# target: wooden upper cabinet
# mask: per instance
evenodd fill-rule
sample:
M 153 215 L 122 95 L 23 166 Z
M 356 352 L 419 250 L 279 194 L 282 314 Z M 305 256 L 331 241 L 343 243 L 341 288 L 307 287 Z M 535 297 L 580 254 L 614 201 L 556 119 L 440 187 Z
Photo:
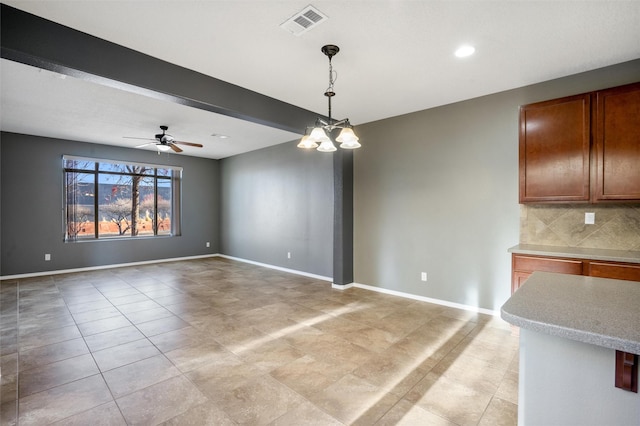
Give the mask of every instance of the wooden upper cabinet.
M 535 202 L 571 202 L 590 201 L 590 172 L 591 94 L 584 94 L 549 101 L 520 106 L 519 149 L 519 194 L 520 203 Z
M 593 201 L 614 200 L 640 200 L 640 83 L 610 89 L 596 92 L 595 141 L 595 183 L 593 187 Z
M 519 203 L 560 202 L 640 202 L 640 82 L 604 90 L 526 105 L 520 107 L 519 148 Z

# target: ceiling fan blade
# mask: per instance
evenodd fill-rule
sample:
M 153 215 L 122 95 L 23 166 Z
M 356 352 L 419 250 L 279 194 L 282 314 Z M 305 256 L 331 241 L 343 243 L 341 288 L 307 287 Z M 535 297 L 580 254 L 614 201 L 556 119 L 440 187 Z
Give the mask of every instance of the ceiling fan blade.
M 148 138 L 132 137 L 123 136 L 123 138 L 133 139 L 144 140 L 149 140 L 154 141 L 157 139 Z
M 155 143 L 149 142 L 151 143 L 147 143 L 140 145 L 134 147 L 136 148 L 140 148 L 150 145 L 155 145 Z
M 187 142 L 181 141 L 175 141 L 175 140 L 171 143 L 178 144 L 189 146 L 198 147 L 202 148 L 203 146 L 202 144 L 196 143 Z
M 173 143 L 168 143 L 169 147 L 174 151 L 179 153 L 180 152 L 184 151 L 181 149 Z

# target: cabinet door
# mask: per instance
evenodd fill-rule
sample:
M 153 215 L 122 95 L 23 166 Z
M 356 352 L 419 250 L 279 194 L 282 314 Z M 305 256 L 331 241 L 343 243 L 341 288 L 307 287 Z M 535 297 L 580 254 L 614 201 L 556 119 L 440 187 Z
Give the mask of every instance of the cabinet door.
M 590 193 L 589 179 L 590 175 L 590 112 L 591 94 L 583 94 L 524 106 L 520 108 L 519 149 L 519 183 L 520 203 L 547 201 L 589 201 Z
M 596 173 L 594 189 L 594 200 L 640 200 L 640 83 L 634 84 L 597 92 L 597 109 L 595 123 L 595 153 Z
M 531 273 L 519 272 L 513 272 L 512 281 L 512 285 L 511 292 L 512 294 L 521 287 L 524 283 L 531 275 Z

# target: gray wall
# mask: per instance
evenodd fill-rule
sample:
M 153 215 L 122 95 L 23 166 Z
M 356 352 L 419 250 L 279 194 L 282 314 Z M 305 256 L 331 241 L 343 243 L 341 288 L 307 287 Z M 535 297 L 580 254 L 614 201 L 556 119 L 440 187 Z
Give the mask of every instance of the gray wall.
M 219 253 L 219 161 L 179 155 L 159 155 L 153 152 L 8 133 L 1 133 L 1 236 L 1 276 L 9 275 L 179 257 Z M 98 241 L 71 243 L 63 243 L 62 154 L 180 166 L 184 168 L 182 186 L 182 236 L 167 238 L 143 238 L 113 241 Z M 52 261 L 44 262 L 44 253 L 52 254 Z M 211 248 L 204 247 L 207 241 L 211 242 Z
M 325 276 L 332 277 L 333 203 L 333 167 L 331 155 L 299 150 L 292 142 L 217 161 L 177 155 L 161 156 L 151 152 L 3 133 L 1 143 L 1 275 L 6 275 L 215 253 L 223 254 Z M 508 298 L 510 289 L 510 259 L 507 248 L 518 243 L 519 220 L 517 160 L 518 138 L 517 131 L 518 105 L 628 83 L 640 80 L 640 59 L 628 63 L 523 88 L 359 126 L 357 130 L 364 146 L 354 153 L 354 275 L 358 283 L 495 310 Z M 59 159 L 64 154 L 181 165 L 185 168 L 183 184 L 183 237 L 66 244 L 62 242 L 62 178 Z M 420 281 L 421 271 L 428 272 L 427 284 Z M 52 253 L 53 261 L 44 262 L 44 253 Z M 213 247 L 205 249 L 205 241 L 211 241 Z
M 221 160 L 221 252 L 231 256 L 328 277 L 332 277 L 333 241 L 333 155 L 296 148 L 296 141 L 232 157 Z M 291 252 L 291 258 L 287 259 L 287 252 Z
M 518 164 L 518 107 L 523 104 L 640 81 L 640 59 L 614 66 L 497 94 L 362 125 L 357 128 L 363 147 L 355 153 L 354 202 L 354 282 L 493 310 L 498 310 L 510 294 L 510 257 L 506 249 L 519 243 Z M 428 272 L 427 283 L 420 280 L 420 272 Z

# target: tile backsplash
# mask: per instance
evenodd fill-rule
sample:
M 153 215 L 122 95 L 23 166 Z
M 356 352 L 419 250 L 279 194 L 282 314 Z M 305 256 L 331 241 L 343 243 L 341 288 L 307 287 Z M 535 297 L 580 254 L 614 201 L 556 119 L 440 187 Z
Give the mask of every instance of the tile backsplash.
M 640 250 L 640 204 L 626 205 L 542 204 L 521 204 L 520 231 L 520 244 L 531 244 L 623 250 Z M 595 224 L 591 225 L 585 224 L 585 216 L 586 212 L 595 213 Z

